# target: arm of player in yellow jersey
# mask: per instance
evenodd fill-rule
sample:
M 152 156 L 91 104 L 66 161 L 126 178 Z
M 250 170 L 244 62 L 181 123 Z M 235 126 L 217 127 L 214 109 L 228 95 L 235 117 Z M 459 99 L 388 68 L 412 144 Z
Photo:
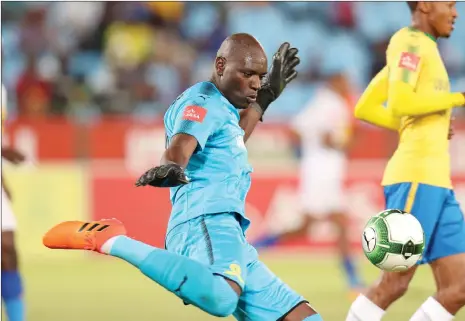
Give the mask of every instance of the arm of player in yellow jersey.
M 366 89 L 357 103 L 354 113 L 356 118 L 377 126 L 380 127 L 397 131 L 400 126 L 400 118 L 394 116 L 391 111 L 383 106 L 384 102 L 387 100 L 388 88 L 388 68 L 385 67 L 375 76 Z
M 394 115 L 399 117 L 406 116 L 417 116 L 429 114 L 465 105 L 465 96 L 460 93 L 434 93 L 420 94 L 416 93 L 412 87 L 405 83 L 401 82 L 394 82 L 389 85 L 389 92 L 388 107 Z
M 399 45 L 394 43 L 388 51 L 387 57 L 389 72 L 388 99 L 388 108 L 394 115 L 399 117 L 406 116 L 417 116 L 429 114 L 461 106 L 465 104 L 465 96 L 460 93 L 438 92 L 416 92 L 417 84 L 422 70 L 425 66 L 426 61 L 430 59 L 429 63 L 435 63 L 435 58 L 428 58 L 427 53 L 423 52 L 418 44 L 410 45 Z M 438 63 L 441 63 L 438 57 Z

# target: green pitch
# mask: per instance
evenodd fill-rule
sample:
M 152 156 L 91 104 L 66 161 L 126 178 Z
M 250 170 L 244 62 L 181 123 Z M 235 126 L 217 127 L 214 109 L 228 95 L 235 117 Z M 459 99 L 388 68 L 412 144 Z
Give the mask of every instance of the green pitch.
M 145 321 L 159 320 L 164 321 L 203 321 L 220 320 L 211 317 L 191 306 L 184 306 L 181 301 L 142 275 L 128 264 L 117 259 L 95 255 L 84 258 L 77 253 L 58 253 L 51 258 L 46 260 L 36 256 L 32 259 L 23 258 L 22 263 L 25 280 L 28 321 L 80 321 L 84 320 L 99 321 L 126 321 L 130 320 Z M 310 259 L 302 255 L 285 257 L 270 254 L 262 256 L 271 269 L 290 285 L 306 297 L 322 315 L 325 321 L 343 321 L 350 304 L 344 284 L 344 280 L 335 259 L 318 257 Z M 390 321 L 407 320 L 434 289 L 434 284 L 428 267 L 420 268 L 406 297 L 394 304 L 384 320 Z M 364 263 L 363 270 L 366 281 L 372 281 L 378 276 L 378 270 L 370 265 L 366 259 L 361 257 Z M 456 319 L 465 319 L 465 310 Z M 230 318 L 222 320 L 234 320 Z

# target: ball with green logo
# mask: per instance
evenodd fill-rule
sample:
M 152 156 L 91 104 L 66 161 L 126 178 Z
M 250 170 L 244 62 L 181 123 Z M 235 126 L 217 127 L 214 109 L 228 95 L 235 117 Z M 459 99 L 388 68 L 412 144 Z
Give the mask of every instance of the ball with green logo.
M 385 271 L 395 271 L 399 272 L 407 270 L 413 266 L 422 258 L 425 242 L 424 232 L 420 223 L 413 215 L 401 210 L 395 209 L 387 209 L 370 218 L 365 227 L 362 234 L 362 245 L 365 255 L 372 264 Z

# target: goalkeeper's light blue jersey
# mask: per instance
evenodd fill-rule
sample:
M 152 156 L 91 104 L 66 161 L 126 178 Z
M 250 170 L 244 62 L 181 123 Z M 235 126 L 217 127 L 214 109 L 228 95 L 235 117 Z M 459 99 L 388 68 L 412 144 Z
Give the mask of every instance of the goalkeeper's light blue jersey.
M 186 168 L 186 174 L 190 180 L 190 184 L 170 189 L 170 196 L 172 204 L 172 210 L 168 226 L 168 232 L 177 225 L 202 215 L 229 212 L 236 212 L 244 218 L 242 224 L 244 230 L 248 227 L 249 221 L 245 216 L 245 199 L 251 184 L 250 174 L 253 170 L 248 161 L 248 156 L 244 141 L 244 132 L 239 125 L 240 116 L 237 109 L 222 95 L 212 82 L 200 82 L 191 87 L 181 94 L 172 104 L 167 111 L 164 118 L 167 145 L 176 134 L 183 133 L 191 135 L 196 138 L 198 145 Z

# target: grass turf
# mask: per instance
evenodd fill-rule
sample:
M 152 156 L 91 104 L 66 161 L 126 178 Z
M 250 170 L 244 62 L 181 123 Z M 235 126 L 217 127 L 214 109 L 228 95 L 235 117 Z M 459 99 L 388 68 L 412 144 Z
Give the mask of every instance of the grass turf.
M 36 256 L 33 260 L 25 258 L 21 261 L 25 280 L 27 309 L 27 320 L 32 321 L 80 321 L 84 320 L 99 321 L 155 320 L 172 321 L 201 321 L 217 320 L 191 306 L 186 306 L 176 297 L 145 277 L 130 265 L 117 259 L 95 255 L 83 256 L 76 252 L 70 253 L 61 252 L 45 259 Z M 343 321 L 350 304 L 343 277 L 336 259 L 329 257 L 306 257 L 302 254 L 282 256 L 268 253 L 261 257 L 277 275 L 307 298 L 321 314 L 325 321 Z M 434 291 L 434 285 L 429 267 L 422 267 L 415 277 L 408 294 L 392 306 L 384 320 L 389 321 L 397 321 L 408 320 L 421 303 Z M 362 268 L 366 282 L 374 281 L 380 272 L 370 265 L 365 259 Z M 458 314 L 457 320 L 465 319 L 465 312 Z M 233 320 L 232 317 L 222 320 Z

